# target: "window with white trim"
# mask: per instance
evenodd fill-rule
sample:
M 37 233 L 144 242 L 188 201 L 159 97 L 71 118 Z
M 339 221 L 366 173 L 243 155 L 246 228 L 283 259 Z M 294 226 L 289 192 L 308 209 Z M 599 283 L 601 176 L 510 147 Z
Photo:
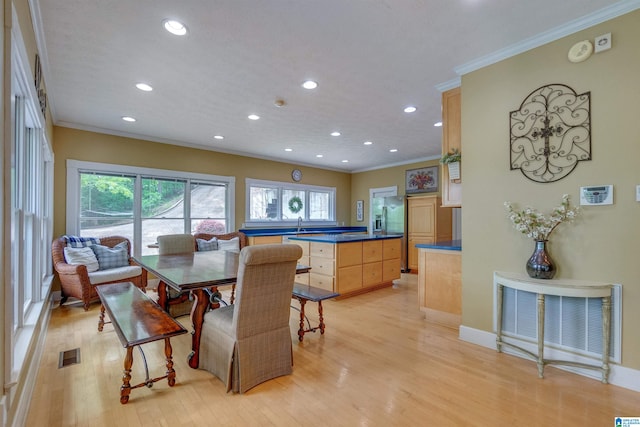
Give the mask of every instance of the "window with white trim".
M 67 165 L 67 233 L 90 237 L 120 235 L 128 238 L 132 243 L 132 254 L 141 255 L 158 253 L 154 246 L 158 235 L 204 232 L 218 234 L 235 230 L 234 211 L 235 178 L 201 174 L 68 160 Z
M 246 211 L 245 218 L 246 226 L 296 225 L 300 223 L 306 225 L 335 225 L 336 210 L 335 205 L 336 187 L 327 187 L 251 179 L 246 179 Z

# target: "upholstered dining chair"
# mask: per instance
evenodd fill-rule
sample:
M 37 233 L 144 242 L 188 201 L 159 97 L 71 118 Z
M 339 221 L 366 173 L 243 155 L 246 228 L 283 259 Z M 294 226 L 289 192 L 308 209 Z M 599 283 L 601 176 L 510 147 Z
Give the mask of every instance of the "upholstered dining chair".
M 301 246 L 286 244 L 269 244 L 244 247 L 240 253 L 235 304 L 212 310 L 205 314 L 200 346 L 199 368 L 210 371 L 224 382 L 228 391 L 242 393 L 263 382 L 292 372 L 293 359 L 291 333 L 289 325 L 291 296 L 295 277 L 297 260 L 302 256 Z
M 171 234 L 157 236 L 158 250 L 159 255 L 169 255 L 187 253 L 193 253 L 196 248 L 195 239 L 193 235 L 189 234 Z M 167 286 L 164 282 L 160 282 L 158 286 L 164 286 L 167 288 L 168 302 L 168 307 L 164 307 L 173 318 L 189 314 L 193 303 L 189 299 L 189 292 L 180 293 Z

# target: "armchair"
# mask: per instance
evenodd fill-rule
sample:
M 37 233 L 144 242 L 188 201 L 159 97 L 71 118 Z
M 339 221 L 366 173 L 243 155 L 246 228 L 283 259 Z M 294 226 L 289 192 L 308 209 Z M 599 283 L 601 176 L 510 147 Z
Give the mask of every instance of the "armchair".
M 77 298 L 83 301 L 84 310 L 88 311 L 90 303 L 99 299 L 95 287 L 103 284 L 123 282 L 131 282 L 146 292 L 147 278 L 147 272 L 135 263 L 131 257 L 131 245 L 129 240 L 122 236 L 109 236 L 100 238 L 100 245 L 112 248 L 123 242 L 127 242 L 128 257 L 128 265 L 91 272 L 87 271 L 87 266 L 82 264 L 68 264 L 64 255 L 64 249 L 68 244 L 63 236 L 52 241 L 52 253 L 53 265 L 60 279 L 61 287 L 61 305 L 65 303 L 69 297 Z

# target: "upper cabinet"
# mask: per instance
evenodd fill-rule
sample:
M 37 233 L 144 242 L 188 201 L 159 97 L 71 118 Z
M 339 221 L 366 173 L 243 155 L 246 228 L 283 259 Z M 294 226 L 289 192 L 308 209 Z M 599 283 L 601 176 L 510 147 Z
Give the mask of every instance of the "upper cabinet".
M 459 87 L 442 93 L 442 127 L 443 131 L 442 144 L 442 155 L 454 149 L 459 149 L 462 153 L 461 140 L 461 91 Z M 442 199 L 442 206 L 449 207 L 462 207 L 462 173 L 461 171 L 460 178 L 452 181 L 449 176 L 449 172 L 446 165 L 441 165 Z

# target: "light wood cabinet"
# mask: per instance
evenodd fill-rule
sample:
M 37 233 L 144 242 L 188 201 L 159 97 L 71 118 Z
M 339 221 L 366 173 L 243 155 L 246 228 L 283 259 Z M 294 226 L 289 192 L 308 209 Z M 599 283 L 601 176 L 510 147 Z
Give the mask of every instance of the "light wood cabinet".
M 278 244 L 282 243 L 282 236 L 280 235 L 275 235 L 271 236 L 249 236 L 248 239 L 248 243 L 249 245 L 272 244 Z
M 452 240 L 452 214 L 451 209 L 443 207 L 441 198 L 436 195 L 431 196 L 419 196 L 409 197 L 407 202 L 408 220 L 408 258 L 407 262 L 409 270 L 418 270 L 418 249 L 414 246 L 417 244 L 431 244 L 440 241 Z
M 342 297 L 349 296 L 391 285 L 393 280 L 400 278 L 401 262 L 401 239 L 376 239 L 363 241 L 339 243 L 335 244 L 311 241 L 309 247 L 309 264 L 311 268 L 309 275 L 309 284 L 318 287 L 340 293 Z
M 442 93 L 442 112 L 443 118 L 442 133 L 442 154 L 446 153 L 453 149 L 461 150 L 461 92 L 459 87 Z M 448 207 L 462 207 L 462 183 L 460 178 L 454 181 L 450 181 L 448 167 L 445 165 L 441 165 L 441 177 L 442 205 Z M 462 171 L 460 176 L 462 177 Z
M 428 320 L 454 328 L 458 328 L 461 324 L 462 306 L 461 263 L 462 259 L 460 251 L 432 249 L 421 248 L 419 253 L 418 293 L 420 308 L 425 314 Z

